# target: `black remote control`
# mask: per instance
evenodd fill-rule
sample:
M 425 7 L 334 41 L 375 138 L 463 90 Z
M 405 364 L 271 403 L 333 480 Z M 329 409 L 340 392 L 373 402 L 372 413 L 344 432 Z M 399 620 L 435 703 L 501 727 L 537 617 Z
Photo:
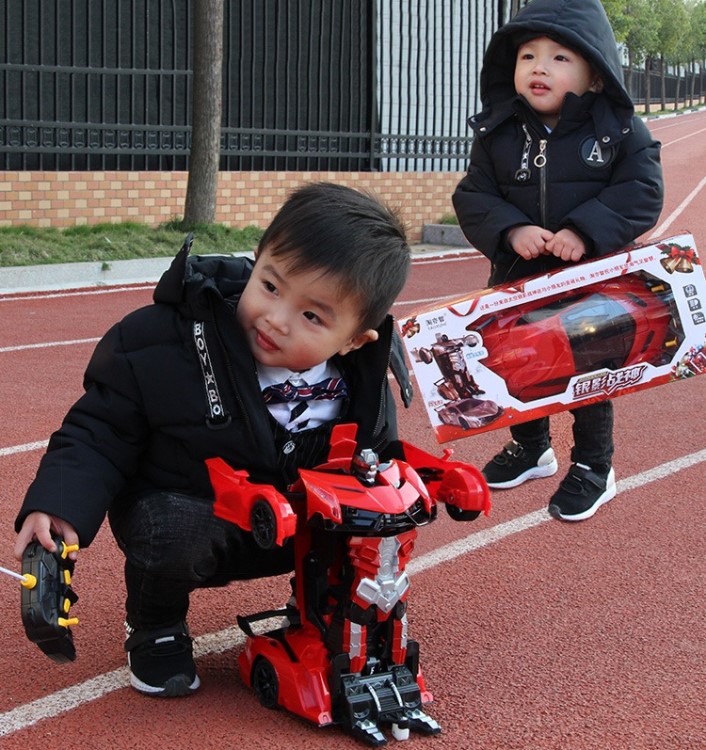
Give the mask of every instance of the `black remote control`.
M 67 556 L 79 546 L 68 546 L 61 537 L 54 537 L 57 551 L 50 553 L 36 541 L 29 544 L 23 553 L 22 572 L 25 579 L 22 584 L 21 609 L 22 620 L 28 639 L 37 644 L 41 650 L 56 662 L 63 663 L 75 660 L 76 654 L 70 626 L 77 624 L 79 620 L 69 617 L 69 609 L 79 598 L 70 586 L 75 563 Z

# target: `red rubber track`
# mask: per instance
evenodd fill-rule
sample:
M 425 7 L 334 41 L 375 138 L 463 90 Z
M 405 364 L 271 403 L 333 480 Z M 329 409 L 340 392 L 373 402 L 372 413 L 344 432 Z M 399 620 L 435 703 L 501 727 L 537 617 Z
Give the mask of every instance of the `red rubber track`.
M 572 419 L 564 413 L 551 419 L 560 468 L 557 476 L 493 495 L 493 514 L 469 524 L 455 523 L 442 512 L 437 523 L 421 530 L 412 576 L 410 635 L 420 641 L 422 664 L 434 701 L 428 709 L 444 728 L 438 737 L 411 737 L 408 749 L 661 750 L 706 748 L 706 565 L 705 548 L 706 376 L 616 399 L 616 468 L 620 494 L 590 521 L 569 525 L 549 519 L 545 505 L 568 465 Z M 70 665 L 56 665 L 25 639 L 19 615 L 19 584 L 2 576 L 6 604 L 0 640 L 0 748 L 74 747 L 123 749 L 179 747 L 299 749 L 364 747 L 336 728 L 318 729 L 284 713 L 265 710 L 241 683 L 235 664 L 242 640 L 234 626 L 235 616 L 282 605 L 288 595 L 287 577 L 236 584 L 194 594 L 189 622 L 198 644 L 202 688 L 192 698 L 168 701 L 146 698 L 127 688 L 122 624 L 124 591 L 121 557 L 106 526 L 91 547 L 81 552 L 73 583 L 81 599 L 70 611 L 82 621 L 73 631 L 79 658 Z M 1 521 L 5 532 L 0 564 L 15 570 L 13 518 L 40 459 L 42 446 L 80 391 L 83 370 L 96 340 L 117 318 L 150 300 L 151 287 L 61 294 L 27 294 L 0 298 L 0 421 Z M 650 128 L 662 142 L 667 191 L 660 236 L 690 230 L 706 254 L 706 112 L 651 121 Z M 485 260 L 467 253 L 418 259 L 395 312 L 401 317 L 432 302 L 481 288 L 489 271 Z M 508 437 L 500 430 L 453 443 L 457 457 L 482 465 Z M 420 402 L 400 411 L 401 433 L 424 448 L 438 450 Z

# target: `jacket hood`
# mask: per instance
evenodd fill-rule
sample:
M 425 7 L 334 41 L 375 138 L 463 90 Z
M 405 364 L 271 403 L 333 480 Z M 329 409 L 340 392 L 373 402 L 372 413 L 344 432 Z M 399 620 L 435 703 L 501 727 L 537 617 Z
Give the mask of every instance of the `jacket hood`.
M 189 234 L 169 267 L 161 277 L 154 291 L 153 298 L 156 303 L 166 303 L 178 306 L 181 312 L 195 319 L 206 320 L 212 318 L 211 303 L 213 297 L 224 299 L 240 296 L 251 274 L 254 262 L 248 258 L 225 255 L 201 256 L 189 254 L 193 243 L 193 235 Z
M 622 66 L 614 33 L 600 0 L 534 0 L 516 14 L 510 21 L 495 32 L 485 53 L 480 78 L 480 93 L 484 111 L 501 102 L 505 102 L 515 96 L 514 81 L 514 72 L 518 40 L 524 40 L 536 36 L 547 36 L 579 52 L 602 76 L 604 83 L 604 93 L 610 101 L 620 121 L 624 123 L 634 115 L 634 105 L 624 85 Z

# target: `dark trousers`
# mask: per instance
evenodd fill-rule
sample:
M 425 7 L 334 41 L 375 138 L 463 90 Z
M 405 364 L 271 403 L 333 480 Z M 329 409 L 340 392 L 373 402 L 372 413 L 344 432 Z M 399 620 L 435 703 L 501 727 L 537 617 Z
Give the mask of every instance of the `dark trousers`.
M 194 589 L 222 586 L 231 581 L 273 576 L 291 571 L 295 565 L 290 543 L 267 552 L 260 549 L 249 534 L 230 523 L 214 516 L 211 503 L 203 499 L 169 492 L 160 492 L 141 497 L 127 504 L 117 504 L 109 513 L 111 528 L 119 546 L 125 556 L 126 606 L 128 623 L 135 629 L 152 629 L 168 627 L 186 619 L 190 594 Z
M 571 454 L 572 462 L 582 463 L 601 473 L 606 473 L 611 467 L 614 450 L 613 435 L 613 405 L 610 399 L 570 410 L 574 418 L 573 429 L 574 444 Z M 512 438 L 527 449 L 545 449 L 551 444 L 549 417 L 544 417 L 512 426 L 511 430 Z

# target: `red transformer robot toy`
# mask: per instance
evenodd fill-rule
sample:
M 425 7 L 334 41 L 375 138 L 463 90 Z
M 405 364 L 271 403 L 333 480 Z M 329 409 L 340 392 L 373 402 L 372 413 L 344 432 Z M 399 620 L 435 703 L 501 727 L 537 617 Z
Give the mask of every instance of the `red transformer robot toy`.
M 474 466 L 450 460 L 450 450 L 440 458 L 403 442 L 405 459 L 380 463 L 374 451 L 356 449 L 355 425 L 339 425 L 333 431 L 328 462 L 311 470 L 300 470 L 298 479 L 283 495 L 271 486 L 251 483 L 246 472 L 234 470 L 219 458 L 207 461 L 216 498 L 213 512 L 252 533 L 260 547 L 271 548 L 293 538 L 295 556 L 294 607 L 237 618 L 248 637 L 239 661 L 243 682 L 254 689 L 262 705 L 271 708 L 279 706 L 318 725 L 338 724 L 374 747 L 387 743 L 381 729 L 388 726 L 396 739 L 407 739 L 410 730 L 427 734 L 439 733 L 440 725 L 422 710 L 422 705 L 431 701 L 419 664 L 419 644 L 408 638 L 406 612 L 410 583 L 406 567 L 412 553 L 418 528 L 436 519 L 438 501 L 444 503 L 453 520 L 472 520 L 490 509 L 489 491 L 481 474 Z M 251 623 L 286 614 L 281 626 L 263 634 L 254 634 Z

